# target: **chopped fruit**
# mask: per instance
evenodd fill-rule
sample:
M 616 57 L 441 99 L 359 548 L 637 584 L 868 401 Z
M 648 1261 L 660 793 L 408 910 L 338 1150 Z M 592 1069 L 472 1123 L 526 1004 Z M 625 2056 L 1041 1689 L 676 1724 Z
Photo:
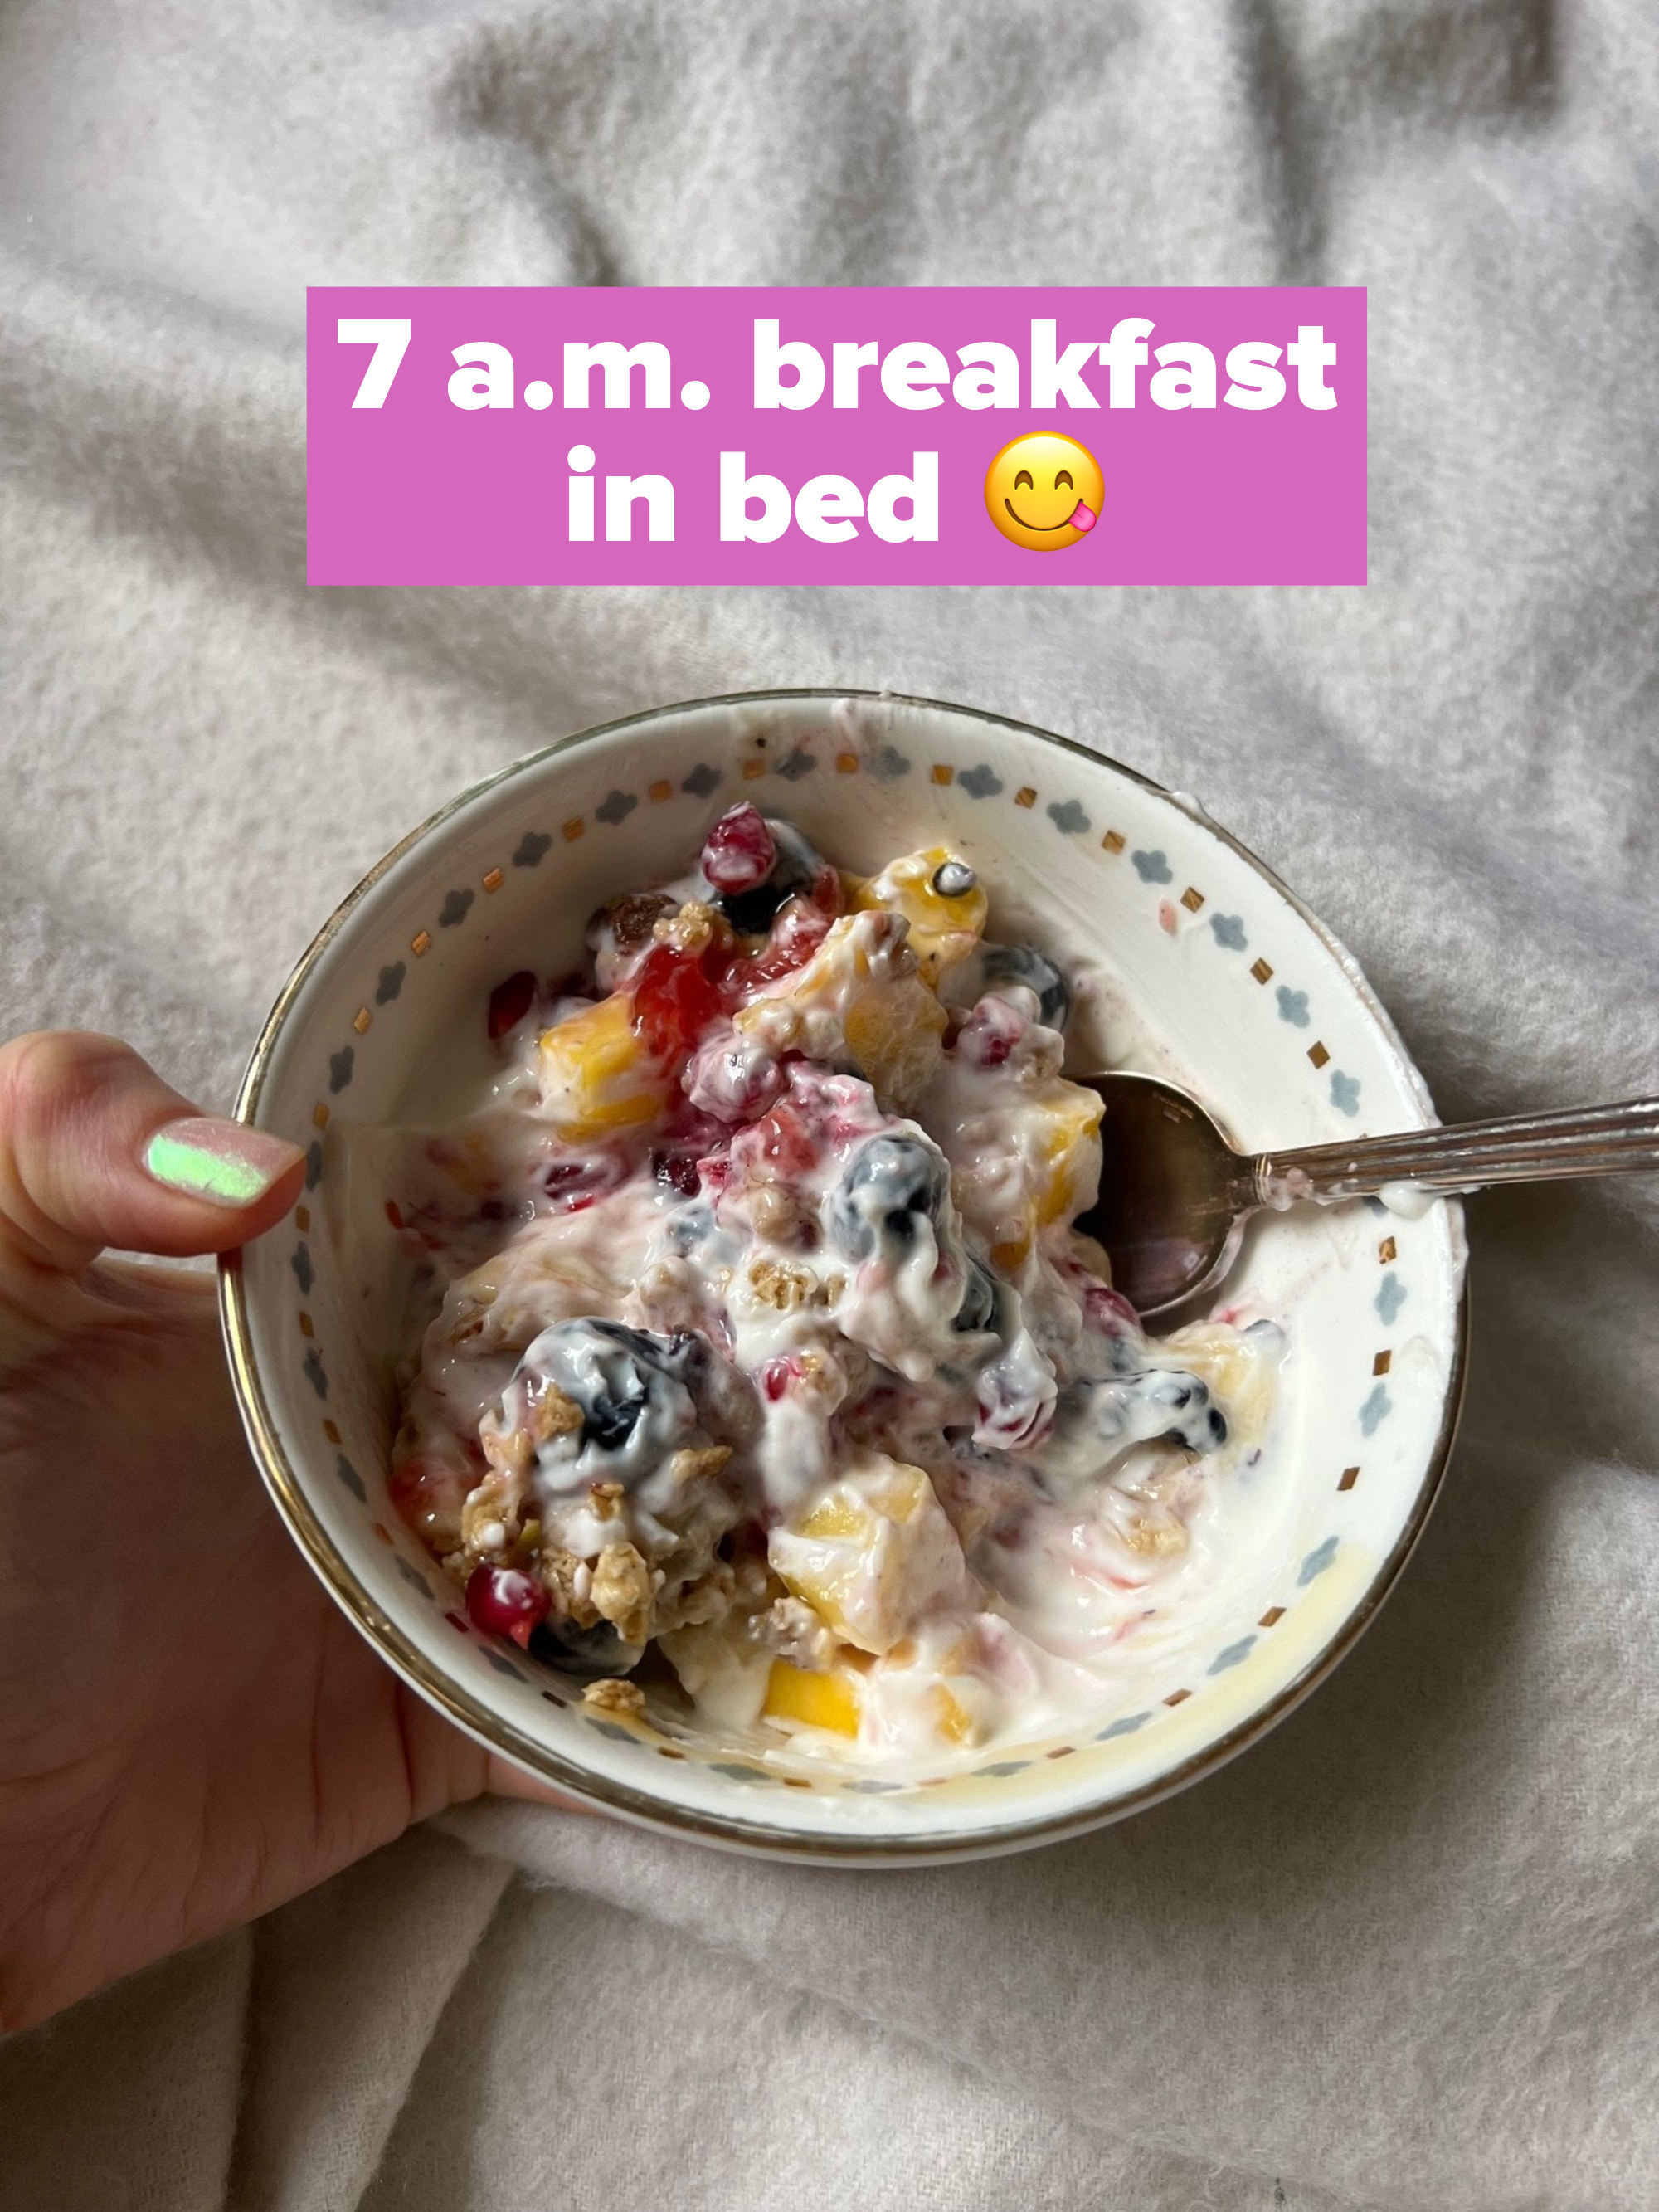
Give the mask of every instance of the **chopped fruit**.
M 888 985 L 872 984 L 848 1005 L 842 1030 L 849 1054 L 880 1097 L 900 1109 L 912 1102 L 925 1086 L 939 1060 L 946 1019 L 944 1009 L 920 977 L 908 977 Z
M 943 1682 L 933 1686 L 932 1702 L 939 1733 L 949 1741 L 957 1744 L 971 1743 L 975 1738 L 975 1725 L 969 1715 L 957 1698 Z
M 532 972 L 520 970 L 509 976 L 491 993 L 488 1011 L 488 1035 L 492 1041 L 501 1039 L 520 1023 L 530 1010 L 536 994 L 536 978 Z
M 839 919 L 787 989 L 757 999 L 739 1009 L 733 1019 L 739 1036 L 777 1054 L 794 1049 L 825 1061 L 849 1060 L 872 1086 L 882 1106 L 902 1112 L 922 1089 L 939 1063 L 946 1021 L 945 1011 L 917 972 L 902 918 L 878 909 Z
M 763 1711 L 768 1717 L 790 1720 L 849 1737 L 858 1735 L 860 1702 L 856 1675 L 849 1670 L 827 1673 L 813 1673 L 779 1658 L 771 1664 Z
M 798 1525 L 799 1534 L 815 1539 L 850 1538 L 858 1539 L 866 1536 L 869 1526 L 869 1515 L 863 1504 L 831 1493 L 822 1499 Z
M 541 1582 L 528 1573 L 515 1569 L 497 1567 L 486 1564 L 478 1565 L 467 1582 L 465 1595 L 467 1611 L 474 1625 L 484 1632 L 507 1637 L 526 1647 L 532 1630 L 550 1612 L 550 1595 Z
M 465 1498 L 477 1482 L 476 1473 L 459 1462 L 424 1450 L 395 1461 L 387 1484 L 393 1507 L 408 1527 L 440 1556 L 453 1552 L 460 1544 L 462 1512 Z
M 789 1592 L 809 1604 L 837 1636 L 866 1651 L 884 1654 L 933 1606 L 963 1595 L 968 1583 L 960 1544 L 924 1471 L 876 1453 L 827 1488 L 799 1521 L 773 1530 L 769 1545 L 769 1563 Z
M 909 924 L 908 943 L 917 954 L 921 976 L 932 985 L 943 971 L 971 953 L 985 927 L 988 901 L 972 868 L 944 847 L 933 847 L 896 860 L 874 878 L 856 884 L 852 902 L 857 909 L 882 907 L 903 916 Z
M 766 945 L 753 957 L 732 961 L 724 981 L 728 1003 L 733 1006 L 745 1003 L 767 985 L 801 969 L 823 941 L 835 916 L 833 910 L 797 896 L 787 902 L 775 917 Z
M 777 858 L 776 844 L 764 818 L 750 803 L 742 801 L 727 811 L 711 828 L 702 851 L 702 869 L 708 883 L 721 893 L 736 894 L 751 890 L 767 880 Z
M 1017 1271 L 1027 1260 L 1037 1232 L 1055 1224 L 1067 1224 L 1093 1200 L 1098 1186 L 1102 1155 L 1098 1131 L 1103 1107 L 1098 1094 L 1057 1076 L 1041 1079 L 1022 1093 L 1017 1140 L 1024 1190 L 1023 1218 L 1000 1216 L 994 1226 L 994 1263 L 1006 1273 Z
M 701 955 L 690 955 L 665 943 L 655 945 L 642 961 L 633 981 L 633 1025 L 648 1051 L 660 1060 L 684 1060 L 695 1047 L 707 1025 L 722 1012 L 720 992 Z
M 632 1002 L 625 994 L 614 994 L 544 1033 L 540 1042 L 540 1089 L 543 1115 L 568 1142 L 580 1142 L 648 1123 L 657 1118 L 668 1094 L 669 1080 L 632 1025 Z
M 755 1181 L 787 1182 L 807 1173 L 817 1162 L 818 1148 L 797 1106 L 784 1099 L 732 1142 L 732 1155 Z

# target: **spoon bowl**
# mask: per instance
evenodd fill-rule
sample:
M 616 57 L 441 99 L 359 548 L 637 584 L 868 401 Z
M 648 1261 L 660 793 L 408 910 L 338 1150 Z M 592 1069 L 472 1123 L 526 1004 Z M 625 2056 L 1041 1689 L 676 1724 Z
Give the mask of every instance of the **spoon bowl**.
M 1102 1246 L 1110 1263 L 1112 1285 L 1146 1319 L 1160 1318 L 1219 1285 L 1236 1260 L 1247 1218 L 1255 1211 L 1381 1194 L 1397 1209 L 1420 1211 L 1431 1197 L 1503 1183 L 1659 1170 L 1659 1099 L 1648 1098 L 1396 1133 L 1250 1157 L 1236 1150 L 1200 1102 L 1175 1085 L 1143 1074 L 1112 1072 L 1079 1079 L 1101 1097 L 1103 1166 L 1097 1200 L 1074 1224 Z
M 1165 1081 L 1137 1073 L 1113 1073 L 1080 1079 L 1105 1105 L 1100 1131 L 1103 1157 L 1099 1200 L 1074 1224 L 1109 1254 L 1113 1285 L 1145 1318 L 1156 1318 L 1219 1284 L 1233 1263 L 1243 1234 L 1244 1215 L 1235 1194 L 1241 1160 L 1209 1113 L 1189 1093 Z

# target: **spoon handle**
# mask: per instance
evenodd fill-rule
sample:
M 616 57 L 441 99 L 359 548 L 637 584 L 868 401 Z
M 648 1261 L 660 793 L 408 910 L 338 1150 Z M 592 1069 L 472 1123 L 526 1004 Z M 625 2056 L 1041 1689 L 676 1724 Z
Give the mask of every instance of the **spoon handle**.
M 1460 1191 L 1490 1185 L 1659 1170 L 1659 1097 L 1601 1106 L 1541 1113 L 1369 1138 L 1255 1157 L 1245 1164 L 1253 1202 L 1276 1209 L 1304 1200 L 1329 1202 L 1374 1194 L 1392 1184 L 1406 1184 L 1426 1193 Z

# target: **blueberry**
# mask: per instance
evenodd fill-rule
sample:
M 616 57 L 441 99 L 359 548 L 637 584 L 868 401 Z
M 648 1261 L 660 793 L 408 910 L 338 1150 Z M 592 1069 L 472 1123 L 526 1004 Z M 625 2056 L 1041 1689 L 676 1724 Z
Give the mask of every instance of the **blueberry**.
M 715 1225 L 713 1207 L 706 1201 L 697 1201 L 676 1210 L 671 1217 L 667 1230 L 668 1241 L 676 1253 L 687 1254 L 713 1233 Z
M 983 1262 L 970 1255 L 963 1299 L 952 1325 L 957 1332 L 972 1333 L 999 1329 L 1001 1302 L 1000 1288 L 995 1278 Z
M 597 1393 L 584 1411 L 582 1442 L 608 1452 L 617 1449 L 631 1436 L 645 1406 L 646 1391 L 643 1378 L 637 1376 L 630 1379 L 637 1385 L 626 1397 L 616 1398 L 603 1390 Z
M 791 897 L 807 892 L 825 863 L 806 839 L 790 824 L 769 817 L 767 823 L 776 848 L 776 859 L 766 880 L 749 891 L 717 894 L 714 902 L 737 932 L 745 934 L 763 934 L 769 931 L 779 909 Z
M 627 1674 L 640 1661 L 645 1647 L 625 1643 L 613 1625 L 602 1620 L 584 1630 L 568 1620 L 556 1624 L 544 1620 L 532 1631 L 527 1648 L 533 1657 L 582 1679 L 617 1678 Z
M 855 1262 L 868 1259 L 881 1243 L 898 1252 L 908 1251 L 914 1242 L 919 1217 L 938 1222 L 949 1190 L 949 1168 L 941 1153 L 917 1137 L 898 1133 L 872 1136 L 854 1154 L 832 1197 L 829 1228 L 838 1249 Z
M 1154 1369 L 1095 1385 L 1091 1392 L 1092 1416 L 1097 1432 L 1108 1441 L 1124 1443 L 1164 1440 L 1196 1452 L 1215 1449 L 1227 1440 L 1228 1425 L 1205 1382 L 1188 1373 Z
M 931 879 L 932 889 L 940 898 L 960 898 L 975 890 L 978 880 L 975 871 L 964 860 L 952 857 L 939 864 Z
M 696 1424 L 693 1394 L 706 1372 L 708 1348 L 702 1339 L 688 1332 L 668 1337 L 597 1318 L 557 1322 L 537 1335 L 523 1356 L 518 1374 L 530 1382 L 551 1382 L 583 1416 L 580 1432 L 554 1436 L 538 1450 L 538 1473 L 556 1490 L 572 1489 L 586 1480 L 620 1480 L 630 1486 L 662 1467 Z
M 1038 999 L 1042 1022 L 1048 1027 L 1062 1030 L 1070 1013 L 1071 993 L 1065 977 L 1053 962 L 1030 946 L 988 945 L 982 948 L 982 973 L 986 991 L 994 992 L 998 985 L 1021 985 L 1031 990 Z

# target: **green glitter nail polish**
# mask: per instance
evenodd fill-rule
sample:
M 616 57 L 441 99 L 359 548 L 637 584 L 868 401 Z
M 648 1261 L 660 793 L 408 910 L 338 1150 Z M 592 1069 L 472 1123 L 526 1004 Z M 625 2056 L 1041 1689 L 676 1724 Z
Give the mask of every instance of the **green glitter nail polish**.
M 210 1117 L 192 1117 L 167 1124 L 150 1138 L 142 1156 L 144 1168 L 156 1181 L 170 1188 L 224 1207 L 245 1208 L 261 1199 L 300 1157 L 295 1146 L 238 1123 Z

